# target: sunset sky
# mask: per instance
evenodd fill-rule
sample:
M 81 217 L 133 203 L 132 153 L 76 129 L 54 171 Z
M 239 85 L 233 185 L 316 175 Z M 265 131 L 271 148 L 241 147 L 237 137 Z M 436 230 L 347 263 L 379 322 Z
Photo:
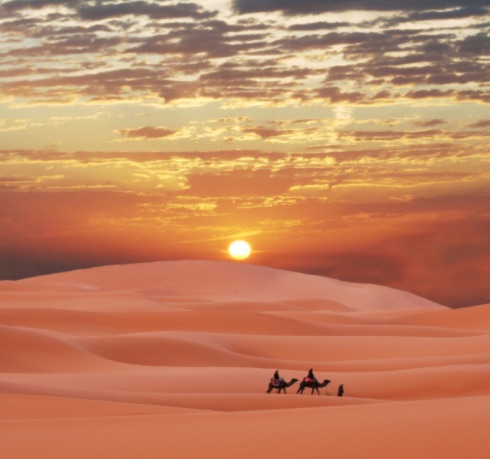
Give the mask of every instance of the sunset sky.
M 454 307 L 490 302 L 490 37 L 490 8 L 487 0 L 153 0 L 113 1 L 12 0 L 0 2 L 0 279 L 11 279 L 104 264 L 183 259 L 228 260 L 227 245 L 237 238 L 245 239 L 254 247 L 250 263 L 403 289 Z

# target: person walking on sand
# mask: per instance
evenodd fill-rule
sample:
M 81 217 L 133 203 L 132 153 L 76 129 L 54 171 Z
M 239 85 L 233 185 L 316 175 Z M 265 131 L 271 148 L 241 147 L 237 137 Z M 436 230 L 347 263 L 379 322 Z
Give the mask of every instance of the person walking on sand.
M 344 393 L 344 389 L 343 384 L 340 384 L 338 388 L 338 392 L 337 395 L 338 397 L 342 397 Z

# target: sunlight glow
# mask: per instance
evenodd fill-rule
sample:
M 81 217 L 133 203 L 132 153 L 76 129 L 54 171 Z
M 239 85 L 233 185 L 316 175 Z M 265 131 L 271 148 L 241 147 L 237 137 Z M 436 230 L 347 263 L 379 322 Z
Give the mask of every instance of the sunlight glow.
M 236 260 L 243 260 L 249 257 L 251 250 L 251 246 L 246 242 L 242 240 L 237 240 L 230 244 L 228 248 L 228 252 L 231 257 Z

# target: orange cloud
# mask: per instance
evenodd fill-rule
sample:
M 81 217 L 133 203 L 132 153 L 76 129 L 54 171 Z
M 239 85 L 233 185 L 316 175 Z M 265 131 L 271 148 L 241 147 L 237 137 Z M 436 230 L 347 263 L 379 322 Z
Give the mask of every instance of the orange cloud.
M 255 128 L 244 128 L 242 131 L 245 133 L 250 133 L 255 134 L 261 138 L 263 139 L 267 139 L 287 134 L 289 134 L 294 131 L 290 130 L 281 130 L 263 127 L 257 127 Z
M 122 129 L 118 131 L 122 137 L 130 139 L 159 139 L 169 137 L 178 132 L 178 130 L 166 128 L 167 127 L 157 127 L 145 126 L 140 128 L 132 129 Z

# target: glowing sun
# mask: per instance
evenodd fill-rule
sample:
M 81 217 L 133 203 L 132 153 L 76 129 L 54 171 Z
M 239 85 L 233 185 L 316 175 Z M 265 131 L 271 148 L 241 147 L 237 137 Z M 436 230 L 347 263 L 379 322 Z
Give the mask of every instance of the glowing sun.
M 251 246 L 246 242 L 242 240 L 237 240 L 230 244 L 228 248 L 228 252 L 231 257 L 236 260 L 243 260 L 249 257 L 251 250 Z

